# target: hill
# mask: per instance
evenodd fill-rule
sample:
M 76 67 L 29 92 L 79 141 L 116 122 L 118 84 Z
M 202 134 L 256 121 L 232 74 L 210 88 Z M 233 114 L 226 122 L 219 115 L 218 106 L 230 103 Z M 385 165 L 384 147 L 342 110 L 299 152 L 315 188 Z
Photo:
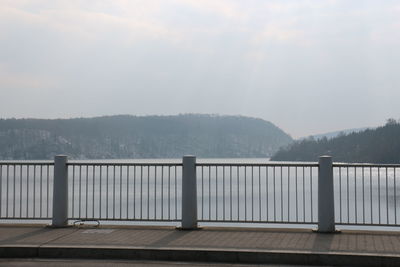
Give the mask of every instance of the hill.
M 292 142 L 292 138 L 270 122 L 260 119 L 238 116 L 226 116 L 189 114 L 174 116 L 133 116 L 125 115 L 85 118 L 45 120 L 46 119 L 0 119 L 0 159 L 50 159 L 57 154 L 66 154 L 76 159 L 155 158 L 172 158 L 180 157 L 185 154 L 191 154 L 201 157 L 269 157 L 281 147 Z
M 291 145 L 278 151 L 271 159 L 275 161 L 317 161 L 319 156 L 324 155 L 331 155 L 334 161 L 341 162 L 383 163 L 400 163 L 400 124 L 391 118 L 386 125 L 375 129 L 369 129 L 359 132 L 355 132 L 348 134 L 343 134 L 337 137 L 330 139 L 325 138 L 319 139 L 308 139 L 297 141 Z
M 337 137 L 343 135 L 347 135 L 353 133 L 364 131 L 373 127 L 363 127 L 361 128 L 345 129 L 343 130 L 330 132 L 319 134 L 312 135 L 307 137 L 299 138 L 302 139 L 308 139 L 312 138 L 318 140 L 316 139 L 321 139 L 325 137 L 329 139 Z

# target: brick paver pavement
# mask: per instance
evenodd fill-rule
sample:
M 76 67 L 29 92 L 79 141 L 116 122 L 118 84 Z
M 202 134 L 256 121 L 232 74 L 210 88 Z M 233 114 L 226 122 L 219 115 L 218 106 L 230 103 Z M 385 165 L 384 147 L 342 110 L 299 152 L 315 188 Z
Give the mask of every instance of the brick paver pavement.
M 231 228 L 205 228 L 194 231 L 184 231 L 169 227 L 117 227 L 83 228 L 75 227 L 56 229 L 40 226 L 18 226 L 2 225 L 0 229 L 0 246 L 18 245 L 79 246 L 98 246 L 166 248 L 201 248 L 259 250 L 326 252 L 368 253 L 391 254 L 400 254 L 400 232 L 345 231 L 335 234 L 324 234 L 316 233 L 310 230 L 296 229 L 265 229 Z
M 320 253 L 335 253 L 365 255 L 389 255 L 400 256 L 400 232 L 344 231 L 333 234 L 324 234 L 302 229 L 259 229 L 237 228 L 205 228 L 193 231 L 184 231 L 169 227 L 110 227 L 88 228 L 75 227 L 56 229 L 40 226 L 19 226 L 1 225 L 0 230 L 0 247 L 26 246 L 49 247 L 95 247 L 132 248 L 185 249 L 203 249 L 246 251 L 264 251 Z

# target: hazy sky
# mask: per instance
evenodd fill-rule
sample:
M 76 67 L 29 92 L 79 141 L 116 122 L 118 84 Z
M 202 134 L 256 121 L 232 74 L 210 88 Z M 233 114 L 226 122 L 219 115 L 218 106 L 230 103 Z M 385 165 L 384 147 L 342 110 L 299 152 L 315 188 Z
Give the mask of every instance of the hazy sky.
M 154 114 L 202 113 L 237 114 L 259 117 L 270 121 L 295 137 L 341 129 L 384 124 L 388 117 L 400 118 L 400 0 L 376 0 L 282 0 L 278 1 L 256 0 L 77 0 L 0 0 L 0 117 L 39 117 L 43 118 L 72 117 L 124 114 L 143 115 Z

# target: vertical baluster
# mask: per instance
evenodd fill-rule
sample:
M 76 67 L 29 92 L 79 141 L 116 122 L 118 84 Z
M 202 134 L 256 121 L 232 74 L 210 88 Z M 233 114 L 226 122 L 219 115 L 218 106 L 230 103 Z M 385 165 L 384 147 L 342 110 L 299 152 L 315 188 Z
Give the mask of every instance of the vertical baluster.
M 201 166 L 201 219 L 203 220 L 205 219 L 204 214 L 204 166 Z
M 147 166 L 147 219 L 151 218 L 150 217 L 150 203 L 149 205 L 150 201 L 150 166 Z
M 269 221 L 269 179 L 268 170 L 268 166 L 265 167 L 266 177 L 266 221 Z
M 223 175 L 223 186 L 222 184 L 223 192 L 223 219 L 225 222 L 225 166 L 222 167 L 223 172 L 222 177 Z
M 311 206 L 310 204 L 311 208 L 311 222 L 315 221 L 314 220 L 313 211 L 313 174 L 312 167 L 310 167 L 310 196 Z
M 125 201 L 126 205 L 126 214 L 125 218 L 128 219 L 129 219 L 129 167 L 131 166 L 127 165 L 125 166 L 126 168 L 126 203 Z
M 161 166 L 161 219 L 164 219 L 164 214 L 163 216 L 164 212 L 164 182 L 163 184 L 164 178 L 164 166 Z
M 373 204 L 372 189 L 372 167 L 370 167 L 370 178 L 369 176 L 370 180 L 370 205 L 371 221 L 371 225 L 373 222 Z
M 36 215 L 36 165 L 34 165 L 33 183 L 33 219 Z
M 154 169 L 155 169 L 154 174 L 154 219 L 156 219 L 157 209 L 157 192 L 156 187 L 157 189 L 157 167 L 155 164 Z
M 290 219 L 290 166 L 288 166 L 287 169 L 287 176 L 288 186 L 287 201 L 288 201 L 287 206 L 287 220 L 289 223 Z
M 388 200 L 389 196 L 388 191 L 388 169 L 386 166 L 385 170 L 386 178 L 385 176 L 386 180 L 385 178 L 386 186 L 386 220 L 387 218 L 386 223 L 389 224 L 389 204 Z
M 19 211 L 19 216 L 21 219 L 22 215 L 22 200 L 23 202 L 22 193 L 22 171 L 23 165 L 20 165 L 20 175 L 19 173 L 20 179 L 19 178 L 20 184 L 20 191 L 19 195 L 20 197 L 19 204 L 20 204 Z M 1 216 L 1 208 L 0 210 L 0 218 Z M 1 177 L 0 179 L 0 185 L 1 183 Z M 1 185 L 0 187 L 0 193 L 1 191 Z M 1 199 L 0 201 L 0 206 L 1 204 Z M 46 216 L 48 219 L 48 214 Z M 45 202 L 48 203 L 48 202 L 49 201 Z M 1 173 L 1 168 L 0 171 Z
M 116 190 L 115 177 L 116 170 L 115 172 L 115 167 L 117 166 L 113 165 L 113 202 L 112 206 L 113 214 L 113 219 L 115 219 L 116 202 L 116 192 L 115 194 Z
M 40 193 L 39 191 L 40 197 L 40 217 L 42 217 L 42 207 L 43 203 L 42 198 L 42 184 L 43 186 L 42 182 L 43 178 L 42 180 L 42 167 L 44 166 L 40 165 Z
M 280 204 L 281 210 L 281 214 L 280 212 L 281 216 L 280 221 L 283 221 L 283 168 L 281 165 L 280 170 L 280 194 L 281 200 Z
M 16 185 L 16 166 L 14 163 L 13 168 L 13 218 L 15 218 L 15 210 L 16 206 L 15 203 L 16 197 L 15 199 L 16 191 L 16 187 L 15 189 Z
M 239 195 L 240 197 L 240 190 L 239 192 L 240 188 L 239 190 L 240 187 L 239 182 L 240 184 L 239 177 L 239 166 L 236 166 L 236 170 L 237 184 L 237 212 L 238 210 L 237 215 L 237 219 L 239 222 L 240 218 L 240 200 Z
M 244 176 L 245 184 L 244 188 L 245 192 L 245 219 L 247 222 L 247 169 L 245 165 L 244 168 Z
M 355 198 L 355 202 L 354 200 L 355 206 L 355 220 L 356 224 L 358 223 L 358 219 L 357 206 L 357 176 L 356 174 L 357 170 L 355 166 L 354 169 L 354 182 L 355 180 L 354 184 L 355 190 L 354 188 Z
M 119 219 L 122 219 L 122 165 L 120 165 L 119 168 L 119 190 L 120 188 L 119 197 Z
M 349 200 L 350 196 L 349 198 L 349 167 L 346 168 L 347 173 L 346 177 L 347 183 L 347 223 L 351 222 L 350 221 L 350 215 Z
M 171 207 L 170 200 L 171 199 L 170 194 L 170 186 L 171 188 L 170 181 L 170 172 L 171 166 L 168 166 L 168 219 L 172 218 L 170 216 Z
M 72 168 L 72 203 L 71 208 L 72 218 L 75 218 L 75 214 L 74 210 L 75 204 L 75 165 L 73 165 Z M 47 194 L 48 196 L 48 191 Z
M 6 207 L 5 211 L 6 211 L 5 217 L 7 218 L 8 217 L 8 213 L 9 199 L 9 166 L 7 163 L 6 172 Z
M 254 219 L 254 166 L 251 166 L 251 220 L 253 223 Z
M 136 184 L 137 184 L 136 177 L 137 173 L 136 169 L 136 165 L 134 165 L 133 168 L 133 219 L 137 220 L 135 219 L 137 218 L 136 214 Z
M 394 174 L 394 205 L 395 221 L 395 225 L 397 225 L 397 198 L 396 193 L 397 195 L 396 177 L 396 169 L 395 167 L 393 168 Z
M 89 174 L 88 176 L 89 170 L 89 165 L 86 165 L 86 179 L 85 183 L 86 183 L 85 189 L 86 193 L 85 194 L 85 218 L 88 218 L 88 184 Z
M 298 217 L 298 169 L 296 165 L 295 170 L 295 184 L 296 182 L 295 187 L 295 199 L 296 215 L 296 222 L 299 222 Z
M 95 171 L 96 165 L 93 165 L 92 168 L 92 218 L 95 218 L 94 213 L 95 215 Z
M 103 200 L 102 193 L 102 170 L 103 166 L 101 165 L 99 165 L 99 219 L 103 218 L 102 217 L 102 198 Z
M 261 218 L 261 209 L 262 211 L 261 206 L 261 168 L 259 165 L 258 170 L 258 182 L 259 182 L 258 186 L 259 192 L 258 191 L 259 201 L 259 205 L 258 203 L 259 209 L 259 221 L 263 220 Z
M 216 207 L 215 214 L 215 219 L 218 220 L 218 168 L 219 167 L 215 166 L 215 180 L 216 186 L 215 203 Z
M 106 217 L 108 220 L 109 216 L 108 214 L 109 212 L 109 167 L 107 164 L 106 169 Z
M 27 183 L 26 190 L 26 217 L 29 217 L 29 179 L 30 175 L 29 171 L 29 167 L 31 166 L 27 165 L 27 172 L 26 185 Z
M 47 192 L 46 195 L 47 210 L 46 217 L 49 218 L 49 202 L 50 204 L 49 199 L 49 185 L 50 181 L 49 174 L 49 165 L 47 165 L 47 171 L 46 169 L 47 175 L 47 190 L 46 188 Z
M 209 188 L 208 192 L 209 196 L 209 220 L 211 220 L 211 166 L 208 167 L 208 172 Z
M 303 191 L 303 222 L 306 222 L 306 213 L 305 196 L 305 191 L 306 193 L 305 188 L 305 168 L 303 165 L 302 169 Z
M 276 220 L 276 168 L 277 167 L 273 166 L 273 198 L 274 196 L 273 200 L 273 204 L 274 218 L 274 223 Z
M 380 181 L 380 169 L 378 166 L 378 206 L 379 220 L 379 224 L 381 224 L 381 199 L 380 192 L 381 194 Z
M 362 167 L 362 185 L 363 191 L 362 189 L 362 194 L 363 202 L 362 200 L 363 206 L 363 222 L 365 225 L 365 183 L 364 179 L 365 181 L 364 171 L 364 167 Z
M 3 166 L 4 165 L 0 164 L 0 218 L 2 218 L 2 203 L 3 205 L 2 201 L 3 195 L 2 190 L 3 190 L 2 186 L 3 182 Z
M 229 166 L 230 178 L 230 219 L 232 222 L 232 215 L 233 217 L 232 211 L 233 213 L 232 208 L 232 204 L 233 206 L 232 199 L 232 166 Z
M 175 194 L 175 219 L 178 219 L 177 211 L 178 207 L 177 200 L 177 167 L 175 164 L 174 170 L 175 168 L 175 173 L 174 171 L 175 177 L 175 192 L 174 190 Z
M 342 167 L 339 167 L 339 209 L 340 223 L 343 223 L 342 216 L 342 211 L 343 213 L 342 206 L 342 173 L 341 175 L 342 171 Z
M 142 220 L 143 216 L 143 166 L 140 166 L 140 220 Z

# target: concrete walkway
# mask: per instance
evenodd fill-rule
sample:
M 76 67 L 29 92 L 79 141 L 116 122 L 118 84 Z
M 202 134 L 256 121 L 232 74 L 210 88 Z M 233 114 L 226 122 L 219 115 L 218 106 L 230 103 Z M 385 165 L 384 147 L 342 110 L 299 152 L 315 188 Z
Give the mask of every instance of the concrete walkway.
M 71 258 L 94 259 L 123 259 L 173 261 L 222 262 L 229 263 L 256 263 L 320 265 L 345 266 L 400 266 L 400 232 L 343 231 L 336 234 L 319 234 L 310 230 L 290 229 L 259 229 L 237 228 L 205 228 L 194 231 L 184 231 L 169 227 L 114 227 L 84 228 L 74 227 L 59 229 L 54 229 L 42 226 L 28 226 L 0 225 L 0 258 Z

